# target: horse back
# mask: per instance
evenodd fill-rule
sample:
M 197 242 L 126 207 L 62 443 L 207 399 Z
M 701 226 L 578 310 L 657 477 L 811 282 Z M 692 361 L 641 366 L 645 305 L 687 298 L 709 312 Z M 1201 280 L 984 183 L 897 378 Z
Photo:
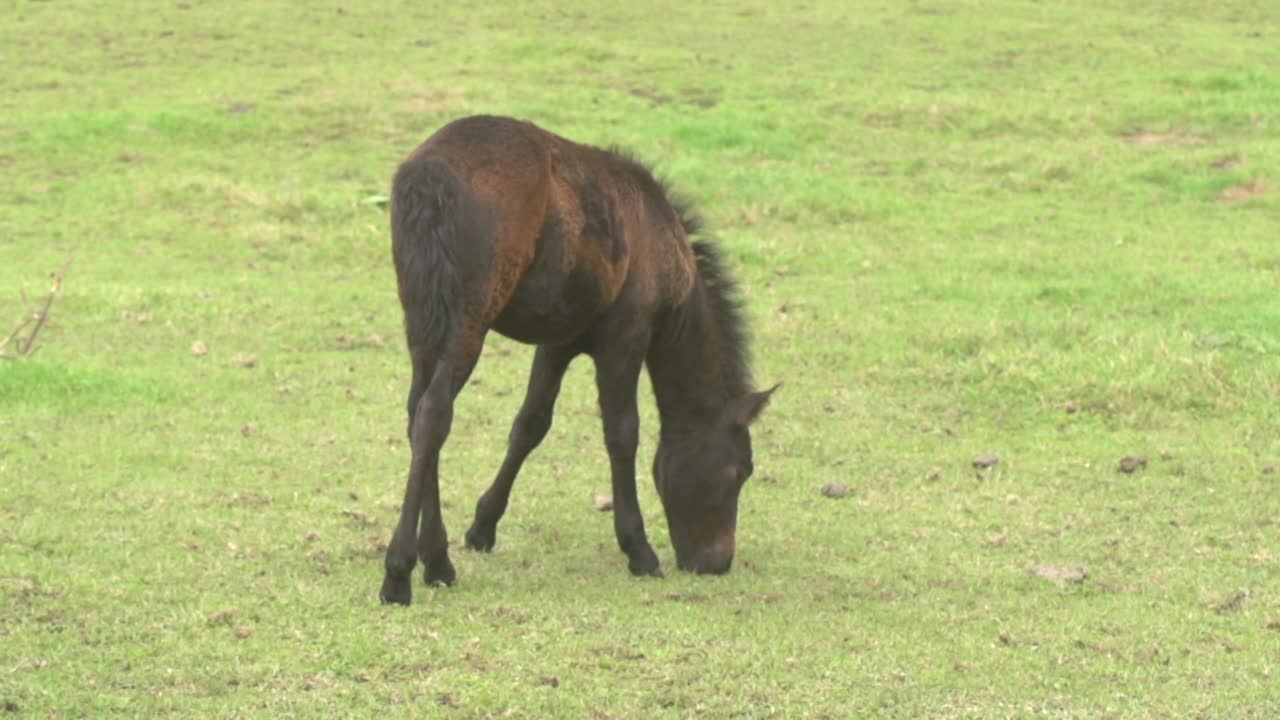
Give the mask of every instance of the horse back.
M 662 187 L 644 167 L 620 155 L 562 138 L 529 123 L 501 117 L 478 116 L 457 120 L 440 129 L 406 159 L 396 180 L 452 188 L 453 237 L 435 240 L 457 244 L 448 250 L 462 283 L 468 320 L 528 343 L 565 342 L 589 330 L 595 320 L 621 305 L 642 314 L 687 295 L 697 268 L 681 220 Z

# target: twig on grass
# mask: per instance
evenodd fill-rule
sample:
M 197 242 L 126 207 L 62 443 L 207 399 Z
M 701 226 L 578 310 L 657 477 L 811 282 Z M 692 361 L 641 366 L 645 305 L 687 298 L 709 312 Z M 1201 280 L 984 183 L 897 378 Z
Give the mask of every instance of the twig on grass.
M 0 343 L 0 358 L 7 359 L 31 354 L 38 335 L 48 317 L 50 310 L 72 261 L 68 260 L 55 275 L 50 289 L 41 308 L 37 311 L 28 313 L 22 320 Z M 13 354 L 5 350 L 13 341 Z M 25 336 L 21 335 L 29 326 L 30 330 Z M 24 292 L 23 297 L 24 306 L 27 304 Z

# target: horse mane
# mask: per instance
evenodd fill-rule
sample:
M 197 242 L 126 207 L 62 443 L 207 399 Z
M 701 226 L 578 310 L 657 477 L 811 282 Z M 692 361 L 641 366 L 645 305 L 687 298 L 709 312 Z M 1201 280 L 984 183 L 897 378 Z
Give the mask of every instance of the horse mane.
M 743 316 L 743 305 L 738 284 L 726 268 L 720 247 L 710 240 L 700 239 L 691 242 L 715 327 L 720 334 L 724 350 L 722 371 L 730 398 L 737 398 L 752 391 L 750 364 L 749 340 Z M 682 211 L 681 216 L 683 222 L 688 217 Z
M 709 235 L 707 227 L 693 202 L 685 196 L 671 189 L 670 184 L 634 155 L 612 145 L 606 152 L 639 170 L 650 181 L 673 211 L 692 248 L 713 327 L 722 343 L 722 359 L 721 376 L 730 399 L 752 392 L 750 365 L 749 339 L 743 315 L 743 306 L 739 285 L 727 267 L 722 249 Z M 687 333 L 690 317 L 677 318 L 676 326 Z M 692 309 L 697 303 L 696 297 L 689 301 L 684 309 Z

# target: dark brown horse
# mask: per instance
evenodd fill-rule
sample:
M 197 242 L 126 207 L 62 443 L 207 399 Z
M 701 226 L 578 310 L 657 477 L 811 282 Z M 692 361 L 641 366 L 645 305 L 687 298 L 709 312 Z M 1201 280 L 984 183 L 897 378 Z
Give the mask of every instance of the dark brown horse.
M 537 346 L 524 401 L 510 431 L 505 459 L 493 483 L 480 499 L 465 544 L 474 550 L 491 551 L 518 470 L 548 431 L 561 380 L 572 359 L 583 353 L 592 356 L 611 472 L 616 536 L 633 575 L 662 576 L 658 559 L 647 538 L 636 494 L 635 457 L 638 438 L 637 386 L 642 364 L 647 364 L 661 417 L 661 437 L 653 470 L 679 567 L 696 572 L 725 573 L 734 558 L 738 493 L 753 469 L 749 427 L 766 405 L 772 391 L 752 392 L 744 334 L 732 284 L 713 245 L 688 240 L 698 229 L 689 208 L 674 203 L 646 168 L 617 154 L 572 142 L 527 123 L 505 118 L 480 116 L 457 120 L 440 129 L 404 161 L 394 178 L 391 204 L 393 252 L 413 372 L 407 407 L 412 457 L 400 518 L 386 555 L 382 601 L 409 604 L 414 560 L 422 559 L 427 584 L 450 585 L 456 581 L 439 503 L 439 453 L 450 431 L 454 401 L 475 366 L 488 330 Z

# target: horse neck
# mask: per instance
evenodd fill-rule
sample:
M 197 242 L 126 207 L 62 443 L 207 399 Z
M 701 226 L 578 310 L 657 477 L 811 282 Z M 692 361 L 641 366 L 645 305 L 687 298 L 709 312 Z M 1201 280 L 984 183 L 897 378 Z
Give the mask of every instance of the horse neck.
M 737 351 L 730 346 L 730 337 L 720 325 L 704 279 L 698 277 L 687 301 L 664 314 L 655 325 L 655 332 L 646 361 L 659 413 L 664 439 L 706 428 L 713 422 L 729 400 L 746 392 L 745 381 L 737 364 Z

